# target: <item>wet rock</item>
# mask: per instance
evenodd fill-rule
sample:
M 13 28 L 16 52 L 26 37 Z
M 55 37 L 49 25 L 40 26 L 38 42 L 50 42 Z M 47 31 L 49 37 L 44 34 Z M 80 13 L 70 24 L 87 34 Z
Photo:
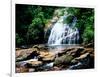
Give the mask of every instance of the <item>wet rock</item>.
M 16 67 L 26 67 L 26 62 L 22 61 L 20 62 L 16 62 Z
M 44 63 L 40 61 L 35 61 L 34 59 L 32 60 L 33 59 L 29 60 L 25 63 L 27 63 L 27 67 L 37 67 L 42 65 Z
M 38 50 L 36 51 L 41 51 L 49 49 L 45 46 L 47 45 L 40 44 L 42 45 L 35 45 L 31 48 L 35 49 L 34 48 Z
M 64 50 L 64 51 L 68 52 L 74 50 L 75 48 L 70 47 Z
M 54 65 L 57 66 L 67 64 L 69 65 L 71 61 L 73 58 L 73 56 L 65 54 L 66 55 L 64 55 L 60 57 L 55 58 Z
M 35 57 L 36 59 L 39 54 L 39 52 L 37 51 L 33 51 L 30 55 L 26 57 L 26 60 L 31 59 L 33 58 L 34 59 Z
M 82 62 L 81 64 L 80 62 L 76 64 L 69 67 L 68 69 L 72 69 L 70 70 L 75 69 L 81 69 L 83 67 Z
M 54 60 L 55 59 L 55 55 L 51 52 L 40 52 L 40 55 L 38 57 L 40 61 L 46 62 L 50 62 Z
M 90 62 L 91 58 L 89 53 L 86 53 L 82 55 L 81 56 L 76 58 L 71 61 L 73 65 L 68 68 L 72 69 L 83 69 L 91 67 L 90 66 Z
M 25 62 L 16 62 L 16 70 L 15 68 L 16 73 L 22 73 L 30 71 L 29 70 L 27 67 Z
M 35 49 L 31 48 L 29 49 L 24 49 L 16 51 L 16 61 L 22 61 L 30 59 L 35 57 L 39 55 L 39 51 L 36 50 L 38 49 L 33 48 Z
M 29 69 L 25 67 L 19 67 L 21 68 L 16 67 L 15 72 L 18 73 L 22 73 L 29 72 Z
M 78 63 L 78 61 L 74 59 L 71 61 L 71 65 L 74 65 Z
M 66 51 L 63 50 L 63 51 L 58 52 L 56 55 L 59 57 L 67 53 L 66 52 Z
M 86 53 L 84 54 L 79 57 L 75 58 L 75 60 L 81 60 L 88 57 L 90 54 L 88 53 Z
M 35 45 L 31 48 L 36 49 L 40 50 L 39 49 L 39 46 L 37 45 Z
M 80 53 L 82 54 L 89 53 L 94 55 L 94 49 L 92 48 L 84 48 L 84 51 Z
M 22 49 L 20 48 L 16 48 L 16 51 Z
M 59 49 L 52 48 L 51 51 L 53 52 L 49 52 L 48 47 L 44 47 L 44 45 L 35 45 L 31 48 L 27 49 L 20 49 L 16 50 L 16 72 L 32 72 L 47 71 L 53 70 L 54 71 L 63 70 L 70 69 L 74 70 L 72 69 L 81 69 L 94 68 L 94 49 L 91 47 L 86 47 L 86 49 L 83 45 L 83 47 L 81 46 L 71 47 L 63 48 L 59 50 Z M 54 52 L 59 51 L 56 53 Z
M 49 63 L 45 63 L 41 68 L 40 66 L 39 71 L 41 69 L 45 71 L 48 71 L 52 69 L 53 68 L 53 64 L 55 63 L 51 62 Z
M 62 69 L 61 67 L 54 66 L 52 70 L 54 71 L 58 71 Z
M 29 68 L 29 72 L 35 72 L 35 69 L 33 68 Z
M 49 55 L 42 58 L 44 59 L 41 59 L 45 62 L 50 62 L 54 60 L 55 58 L 55 56 L 53 55 Z
M 83 46 L 87 48 L 88 48 L 92 47 L 93 49 L 94 45 L 94 42 L 92 42 Z
M 71 51 L 65 52 L 69 55 L 73 55 L 71 56 L 76 57 L 80 56 L 80 53 L 85 49 L 83 47 L 79 47 L 77 48 L 73 48 L 69 50 Z
M 78 47 L 74 48 L 68 48 L 63 50 L 57 53 L 59 54 L 57 54 L 58 56 L 59 57 L 65 54 L 71 55 L 75 57 L 81 56 L 80 55 L 80 53 L 85 49 L 82 47 Z

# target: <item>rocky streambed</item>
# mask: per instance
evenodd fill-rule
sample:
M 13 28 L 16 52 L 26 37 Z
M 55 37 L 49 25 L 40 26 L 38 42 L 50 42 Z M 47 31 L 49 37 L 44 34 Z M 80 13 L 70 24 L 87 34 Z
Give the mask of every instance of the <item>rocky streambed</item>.
M 67 46 L 69 45 L 53 46 L 38 45 L 34 45 L 33 47 L 26 49 L 22 49 L 16 48 L 16 64 L 15 62 L 16 69 L 16 73 L 32 72 L 50 71 L 68 70 L 89 69 L 94 68 L 94 50 L 93 43 L 91 43 L 86 45 L 80 46 L 73 45 Z

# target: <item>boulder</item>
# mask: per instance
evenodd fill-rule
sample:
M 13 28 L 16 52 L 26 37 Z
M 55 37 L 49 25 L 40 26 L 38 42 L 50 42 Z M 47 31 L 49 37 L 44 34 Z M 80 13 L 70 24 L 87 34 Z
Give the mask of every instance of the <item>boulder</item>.
M 20 48 L 15 48 L 16 51 L 22 49 Z
M 77 61 L 82 60 L 86 58 L 91 54 L 88 53 L 86 53 L 84 54 L 79 57 L 75 58 L 75 60 L 79 60 Z
M 56 57 L 54 63 L 55 66 L 63 65 L 67 65 L 68 63 L 68 66 L 73 58 L 73 56 L 65 54 L 66 55 L 64 55 L 60 57 Z
M 55 56 L 53 55 L 49 55 L 47 56 L 46 56 L 42 58 L 43 62 L 50 62 L 54 60 L 55 58 Z
M 88 53 L 84 53 L 86 54 L 80 55 L 80 57 L 78 57 L 74 58 L 71 62 L 73 64 L 75 64 L 81 61 L 84 61 L 86 58 L 88 60 L 90 58 L 90 54 Z
M 29 68 L 29 72 L 35 72 L 35 69 L 33 68 Z
M 94 53 L 94 49 L 92 48 L 84 48 L 84 50 L 85 51 L 81 52 L 81 55 L 85 53 L 95 54 Z
M 26 61 L 27 65 L 26 63 L 27 67 L 38 67 L 42 65 L 44 63 L 41 61 L 36 61 L 33 59 L 29 60 Z
M 94 46 L 94 42 L 91 42 L 91 43 L 84 45 L 84 47 L 89 48 L 91 47 L 92 49 Z
M 18 73 L 22 73 L 29 72 L 29 69 L 24 67 L 18 67 L 20 68 L 16 67 L 15 72 Z
M 92 58 L 91 58 L 89 53 L 86 53 L 82 55 L 81 56 L 76 58 L 71 61 L 71 65 L 72 64 L 69 68 L 70 69 L 80 69 L 93 68 L 94 66 L 94 62 Z
M 59 71 L 63 68 L 55 66 L 54 66 L 52 70 L 55 71 Z
M 34 49 L 35 48 L 39 50 L 39 46 L 38 45 L 34 45 L 32 48 Z
M 18 50 L 16 52 L 16 61 L 22 61 L 27 60 L 33 58 L 34 58 L 34 57 L 39 55 L 39 51 L 35 48 L 34 49 L 32 48 L 28 49 L 26 49 Z
M 75 49 L 70 51 L 69 53 L 68 51 L 68 54 L 73 56 L 76 57 L 80 56 L 80 53 L 85 49 L 82 47 L 78 47 L 80 48 L 75 48 Z
M 80 56 L 80 53 L 85 49 L 82 47 L 77 47 L 75 48 L 72 47 L 65 49 L 57 53 L 58 57 L 59 57 L 65 54 L 71 55 L 75 57 Z
M 29 72 L 29 69 L 27 68 L 26 63 L 22 61 L 23 62 L 16 62 L 16 70 L 15 68 L 16 73 L 20 73 Z
M 39 51 L 47 50 L 48 48 L 43 44 L 39 45 L 34 45 L 32 48 L 34 49 L 35 48 Z
M 55 59 L 55 55 L 51 52 L 40 52 L 40 55 L 38 57 L 40 61 L 46 62 L 50 62 L 54 60 Z

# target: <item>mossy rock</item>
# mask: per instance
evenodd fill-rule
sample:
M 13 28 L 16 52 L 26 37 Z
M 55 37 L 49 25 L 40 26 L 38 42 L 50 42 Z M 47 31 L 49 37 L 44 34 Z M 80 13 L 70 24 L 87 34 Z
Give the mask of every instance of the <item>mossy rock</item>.
M 66 55 L 60 56 L 62 57 L 57 57 L 54 62 L 55 67 L 57 65 L 59 65 L 70 64 L 72 59 L 73 59 L 73 56 L 65 54 Z

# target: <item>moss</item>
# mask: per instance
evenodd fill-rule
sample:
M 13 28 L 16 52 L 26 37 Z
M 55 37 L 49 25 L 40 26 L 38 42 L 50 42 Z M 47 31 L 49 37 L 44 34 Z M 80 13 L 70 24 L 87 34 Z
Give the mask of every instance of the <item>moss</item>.
M 55 59 L 54 64 L 55 65 L 59 65 L 66 64 L 70 64 L 70 63 L 73 58 L 73 56 L 65 54 L 65 55 L 62 56 Z

